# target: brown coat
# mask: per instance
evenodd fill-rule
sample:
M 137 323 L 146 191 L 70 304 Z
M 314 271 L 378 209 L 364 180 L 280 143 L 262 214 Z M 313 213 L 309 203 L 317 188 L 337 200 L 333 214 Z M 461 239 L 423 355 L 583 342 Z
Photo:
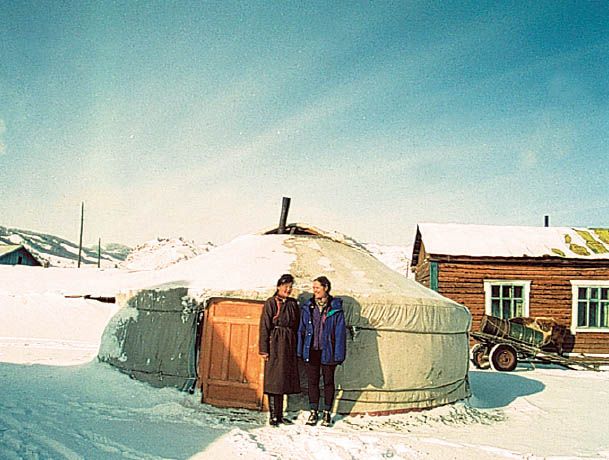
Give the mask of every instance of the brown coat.
M 278 315 L 276 298 L 272 297 L 265 301 L 260 320 L 259 352 L 268 354 L 269 358 L 265 361 L 264 380 L 264 392 L 272 394 L 291 394 L 300 392 L 300 386 L 298 364 L 296 352 L 297 342 L 297 333 L 299 318 L 299 308 L 296 300 L 288 297 L 282 305 Z

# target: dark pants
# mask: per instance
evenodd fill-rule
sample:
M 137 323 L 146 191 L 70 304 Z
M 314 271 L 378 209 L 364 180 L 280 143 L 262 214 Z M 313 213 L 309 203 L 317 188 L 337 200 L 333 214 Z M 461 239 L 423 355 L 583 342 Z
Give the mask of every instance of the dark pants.
M 321 350 L 316 350 L 310 349 L 310 359 L 306 366 L 308 382 L 308 392 L 310 408 L 318 411 L 319 406 L 320 392 L 319 386 L 320 380 L 320 370 L 323 375 L 324 393 L 324 410 L 331 410 L 334 398 L 335 388 L 334 377 L 336 365 L 327 365 L 321 364 Z
M 269 408 L 269 414 L 271 419 L 274 418 L 283 419 L 283 394 L 275 394 L 267 393 Z

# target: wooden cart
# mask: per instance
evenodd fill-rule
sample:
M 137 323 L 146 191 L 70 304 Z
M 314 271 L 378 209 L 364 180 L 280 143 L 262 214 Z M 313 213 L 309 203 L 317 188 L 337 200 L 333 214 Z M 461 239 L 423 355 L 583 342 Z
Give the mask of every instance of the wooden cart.
M 550 364 L 555 364 L 572 369 L 585 369 L 597 371 L 603 366 L 609 366 L 609 358 L 582 356 L 563 356 L 554 352 L 545 351 L 538 347 L 507 337 L 501 337 L 481 332 L 474 332 L 470 335 L 479 342 L 472 347 L 470 357 L 474 366 L 480 369 L 486 369 L 491 368 L 498 371 L 511 371 L 515 369 L 519 359 L 531 362 L 538 362 Z

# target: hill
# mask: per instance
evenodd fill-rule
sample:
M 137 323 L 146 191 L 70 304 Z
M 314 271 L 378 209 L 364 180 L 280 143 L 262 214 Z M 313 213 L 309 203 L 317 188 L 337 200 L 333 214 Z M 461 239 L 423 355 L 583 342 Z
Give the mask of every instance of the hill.
M 15 228 L 0 226 L 0 242 L 7 244 L 20 244 L 24 246 L 40 261 L 45 265 L 56 267 L 76 267 L 78 260 L 78 245 L 66 239 L 53 235 Z M 114 243 L 109 243 L 101 247 L 101 266 L 105 268 L 117 267 L 130 253 L 131 249 L 125 245 Z M 81 265 L 97 266 L 98 259 L 97 246 L 93 247 L 83 247 L 81 259 Z
M 364 243 L 363 246 L 375 257 L 390 268 L 407 277 L 413 277 L 414 275 L 410 271 L 412 251 L 412 246 L 385 245 L 376 243 Z
M 168 266 L 197 256 L 206 252 L 215 247 L 214 243 L 208 242 L 202 245 L 198 245 L 193 241 L 189 241 L 182 238 L 159 238 L 148 241 L 135 247 L 130 253 L 120 267 L 132 270 L 154 270 L 164 268 Z

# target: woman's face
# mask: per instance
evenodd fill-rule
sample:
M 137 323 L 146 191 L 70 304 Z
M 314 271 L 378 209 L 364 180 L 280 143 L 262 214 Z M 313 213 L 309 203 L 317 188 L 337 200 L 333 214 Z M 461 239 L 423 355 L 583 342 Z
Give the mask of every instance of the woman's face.
M 313 293 L 315 298 L 318 299 L 322 299 L 326 297 L 327 295 L 327 288 L 317 281 L 313 281 Z
M 293 283 L 285 283 L 280 285 L 277 289 L 278 293 L 279 296 L 283 298 L 289 297 L 292 291 L 293 285 Z

